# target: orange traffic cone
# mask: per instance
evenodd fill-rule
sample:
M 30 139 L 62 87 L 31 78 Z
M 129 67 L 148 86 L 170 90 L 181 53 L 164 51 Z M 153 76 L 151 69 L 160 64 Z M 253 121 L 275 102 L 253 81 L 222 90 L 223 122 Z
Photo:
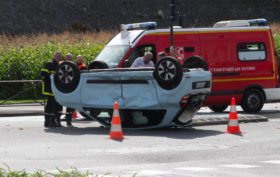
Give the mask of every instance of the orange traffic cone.
M 77 112 L 75 110 L 72 115 L 72 118 L 75 119 L 80 118 L 77 116 Z
M 238 119 L 238 114 L 237 116 L 236 107 L 235 99 L 233 96 L 231 103 L 231 107 L 229 116 L 229 120 L 227 130 L 225 133 L 238 134 L 242 134 L 242 132 L 240 130 Z
M 110 139 L 118 139 L 116 140 L 124 139 L 122 130 L 120 117 L 119 112 L 118 104 L 117 101 L 115 101 L 114 106 L 113 116 L 112 118 L 110 134 Z

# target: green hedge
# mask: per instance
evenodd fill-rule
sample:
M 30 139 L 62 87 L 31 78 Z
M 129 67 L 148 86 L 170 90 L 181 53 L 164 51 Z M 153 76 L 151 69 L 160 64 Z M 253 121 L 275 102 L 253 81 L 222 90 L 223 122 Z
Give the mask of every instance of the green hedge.
M 105 44 L 97 44 L 91 41 L 83 41 L 75 44 L 71 44 L 67 42 L 63 44 L 55 42 L 42 43 L 35 45 L 27 45 L 15 47 L 11 46 L 0 46 L 0 80 L 41 80 L 40 72 L 45 63 L 52 59 L 53 55 L 55 51 L 61 51 L 64 57 L 68 53 L 72 53 L 76 59 L 76 55 L 82 55 L 85 60 L 86 65 L 95 58 L 97 54 L 101 51 Z M 0 88 L 0 100 L 5 99 L 15 94 L 24 89 L 33 86 L 29 83 L 11 84 L 5 84 L 1 83 Z M 29 97 L 40 98 L 41 96 L 41 86 L 39 86 L 34 89 L 30 91 L 26 94 L 16 98 L 18 99 L 28 99 Z

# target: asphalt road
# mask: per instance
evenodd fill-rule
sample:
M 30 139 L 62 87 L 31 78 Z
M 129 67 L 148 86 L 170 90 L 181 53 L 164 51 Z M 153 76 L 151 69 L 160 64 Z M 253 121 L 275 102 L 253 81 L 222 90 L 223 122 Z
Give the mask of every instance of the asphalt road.
M 265 107 L 264 111 L 255 115 L 269 118 L 267 122 L 260 122 L 240 123 L 240 130 L 245 133 L 241 135 L 225 134 L 227 125 L 217 125 L 195 126 L 194 128 L 176 129 L 139 130 L 135 131 L 131 130 L 124 130 L 124 135 L 127 139 L 120 141 L 109 140 L 109 129 L 102 128 L 97 122 L 89 121 L 73 121 L 75 128 L 66 128 L 46 129 L 42 127 L 43 121 L 43 116 L 12 116 L 0 118 L 0 163 L 0 167 L 5 168 L 4 162 L 12 169 L 25 169 L 28 171 L 33 171 L 39 169 L 55 172 L 57 168 L 66 170 L 75 167 L 82 171 L 90 171 L 101 175 L 109 172 L 112 174 L 107 176 L 133 176 L 136 172 L 139 177 L 145 176 L 180 177 L 208 177 L 212 176 L 219 177 L 243 176 L 250 177 L 262 176 L 269 177 L 279 177 L 280 171 L 280 108 L 279 104 L 270 104 Z M 195 119 L 206 118 L 228 117 L 228 112 L 221 114 L 215 114 L 204 108 L 199 113 Z M 239 111 L 239 117 L 247 116 L 243 112 Z

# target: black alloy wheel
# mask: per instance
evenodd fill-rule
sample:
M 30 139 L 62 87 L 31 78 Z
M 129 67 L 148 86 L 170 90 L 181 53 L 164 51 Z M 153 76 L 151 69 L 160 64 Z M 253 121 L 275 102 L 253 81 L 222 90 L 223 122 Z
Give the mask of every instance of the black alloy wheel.
M 107 65 L 108 64 L 103 61 L 91 61 L 88 67 L 88 69 L 106 69 L 110 67 Z
M 243 96 L 241 106 L 244 111 L 249 113 L 253 113 L 257 112 L 261 110 L 264 104 L 264 96 L 262 92 L 258 89 L 251 89 L 247 91 L 246 92 Z
M 201 68 L 205 70 L 206 71 L 210 70 L 208 69 L 208 65 L 204 58 L 203 58 L 199 56 L 192 56 L 188 58 L 184 61 L 183 66 L 183 68 L 193 69 L 194 68 Z
M 160 86 L 165 89 L 170 90 L 176 88 L 179 84 L 182 79 L 183 74 L 182 70 L 182 66 L 180 64 L 175 58 L 171 57 L 165 57 L 162 59 L 156 64 L 154 72 L 154 76 Z
M 77 87 L 79 83 L 80 77 L 80 71 L 76 64 L 70 61 L 66 61 L 64 62 L 58 66 L 54 79 L 55 85 L 58 90 L 64 93 L 69 93 L 75 90 Z

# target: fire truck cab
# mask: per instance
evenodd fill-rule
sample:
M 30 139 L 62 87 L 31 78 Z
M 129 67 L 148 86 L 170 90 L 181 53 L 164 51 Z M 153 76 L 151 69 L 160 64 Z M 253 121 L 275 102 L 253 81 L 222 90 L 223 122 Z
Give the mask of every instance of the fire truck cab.
M 242 107 L 245 112 L 255 112 L 260 111 L 265 103 L 280 101 L 280 91 L 277 56 L 274 42 L 272 32 L 265 19 L 255 19 L 253 20 L 234 20 L 217 22 L 212 28 L 182 28 L 178 27 L 174 28 L 174 44 L 177 48 L 177 53 L 183 60 L 183 67 L 192 68 L 202 68 L 212 72 L 212 87 L 211 92 L 204 106 L 209 106 L 214 112 L 221 112 L 225 110 L 230 103 L 232 97 L 235 97 L 236 103 Z M 144 55 L 144 52 L 149 51 L 153 53 L 153 62 L 157 63 L 157 53 L 163 51 L 170 55 L 169 51 L 170 45 L 170 29 L 157 29 L 155 21 L 143 23 L 121 25 L 122 31 L 111 40 L 99 54 L 95 60 L 89 67 L 94 67 L 94 62 L 102 62 L 104 67 L 115 68 L 130 67 L 136 58 Z

